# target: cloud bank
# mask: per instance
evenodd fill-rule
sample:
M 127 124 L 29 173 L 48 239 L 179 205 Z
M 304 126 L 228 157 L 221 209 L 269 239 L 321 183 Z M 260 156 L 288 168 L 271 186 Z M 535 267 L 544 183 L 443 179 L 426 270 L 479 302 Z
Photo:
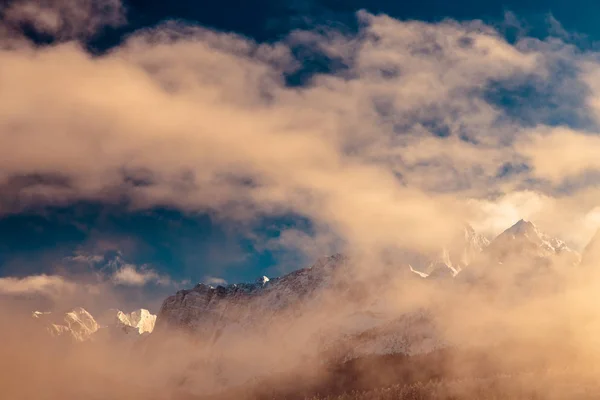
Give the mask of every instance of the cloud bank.
M 554 126 L 546 117 L 556 109 L 566 112 L 577 107 L 590 121 L 598 121 L 597 54 L 577 50 L 563 38 L 536 39 L 525 37 L 511 44 L 495 29 L 481 22 L 439 22 L 398 21 L 387 16 L 358 12 L 359 33 L 348 34 L 329 29 L 293 32 L 274 44 L 260 44 L 238 36 L 172 22 L 137 33 L 105 54 L 92 56 L 75 39 L 103 26 L 121 22 L 122 7 L 111 0 L 105 4 L 108 13 L 99 14 L 90 2 L 48 2 L 47 13 L 27 13 L 29 3 L 5 10 L 5 27 L 35 15 L 38 28 L 63 38 L 50 46 L 33 46 L 25 40 L 0 51 L 0 186 L 0 212 L 15 212 L 35 204 L 65 204 L 80 200 L 115 202 L 126 200 L 134 207 L 165 205 L 191 211 L 209 212 L 222 219 L 246 225 L 263 217 L 293 214 L 308 218 L 316 228 L 315 237 L 333 237 L 355 250 L 373 252 L 396 246 L 430 249 L 468 220 L 490 232 L 514 222 L 488 216 L 477 206 L 493 203 L 514 192 L 533 192 L 571 206 L 571 213 L 581 218 L 591 211 L 594 177 L 589 173 L 600 169 L 593 150 L 598 147 L 593 132 L 568 125 Z M 317 73 L 302 87 L 287 85 L 287 78 L 299 70 L 303 60 L 293 55 L 299 45 L 338 64 L 330 73 Z M 523 100 L 526 87 L 540 95 L 526 108 L 535 118 L 510 108 L 504 97 Z M 549 231 L 560 231 L 580 242 L 564 219 L 554 222 L 544 219 L 540 226 Z M 559 73 L 569 77 L 569 87 L 554 83 Z M 570 100 L 560 104 L 561 95 Z

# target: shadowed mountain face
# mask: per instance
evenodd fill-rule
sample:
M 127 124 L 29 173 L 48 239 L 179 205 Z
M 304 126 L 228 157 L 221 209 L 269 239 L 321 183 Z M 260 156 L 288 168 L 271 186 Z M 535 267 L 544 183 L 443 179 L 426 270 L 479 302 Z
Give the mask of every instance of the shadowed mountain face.
M 263 322 L 283 313 L 292 312 L 304 303 L 313 301 L 320 291 L 326 288 L 331 288 L 342 283 L 342 279 L 335 273 L 346 266 L 348 259 L 340 254 L 319 260 L 313 267 L 298 270 L 279 278 L 268 279 L 261 277 L 253 284 L 236 284 L 214 287 L 200 283 L 191 290 L 183 290 L 165 300 L 158 314 L 157 331 L 167 326 L 174 326 L 188 330 L 205 338 L 210 338 L 230 324 L 247 326 Z

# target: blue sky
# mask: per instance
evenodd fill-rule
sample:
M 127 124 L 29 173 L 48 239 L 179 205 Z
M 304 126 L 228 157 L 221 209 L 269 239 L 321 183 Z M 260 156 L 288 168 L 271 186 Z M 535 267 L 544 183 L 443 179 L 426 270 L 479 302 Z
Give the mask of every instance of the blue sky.
M 521 142 L 514 132 L 565 127 L 585 135 L 598 130 L 590 94 L 596 89 L 580 74 L 584 67 L 596 62 L 599 3 L 591 1 L 105 1 L 106 8 L 118 7 L 119 19 L 90 8 L 83 21 L 72 20 L 73 16 L 18 6 L 37 3 L 12 1 L 6 7 L 0 38 L 7 47 L 5 56 L 16 58 L 25 47 L 22 43 L 36 46 L 46 63 L 83 63 L 81 68 L 71 72 L 78 81 L 73 86 L 96 80 L 98 73 L 107 83 L 123 78 L 122 94 L 106 93 L 106 96 L 126 97 L 137 90 L 125 86 L 139 78 L 118 67 L 102 76 L 116 61 L 132 59 L 162 85 L 175 93 L 189 71 L 176 69 L 197 63 L 204 69 L 204 59 L 222 66 L 213 70 L 208 67 L 198 80 L 215 81 L 219 88 L 214 102 L 227 106 L 216 113 L 241 107 L 235 116 L 268 114 L 282 104 L 278 116 L 265 123 L 249 119 L 223 132 L 248 126 L 308 129 L 313 116 L 320 125 L 332 122 L 328 118 L 365 105 L 361 96 L 352 104 L 324 103 L 330 112 L 314 116 L 311 106 L 294 97 L 307 88 L 315 92 L 314 101 L 352 96 L 351 86 L 341 84 L 355 81 L 360 86 L 359 74 L 395 79 L 411 67 L 395 60 L 394 46 L 404 46 L 402 35 L 425 35 L 416 42 L 423 54 L 415 59 L 434 69 L 436 57 L 446 58 L 455 83 L 446 88 L 443 76 L 430 96 L 437 97 L 436 91 L 454 90 L 459 97 L 455 104 L 424 99 L 418 109 L 400 109 L 392 94 L 377 88 L 371 97 L 377 126 L 349 124 L 342 133 L 353 139 L 340 142 L 344 168 L 339 170 L 321 159 L 318 148 L 315 156 L 298 162 L 298 168 L 323 162 L 335 170 L 327 179 L 350 178 L 333 191 L 330 183 L 309 179 L 313 183 L 283 188 L 271 184 L 279 174 L 253 171 L 263 157 L 273 157 L 271 166 L 280 162 L 273 153 L 247 155 L 243 146 L 233 149 L 225 170 L 219 170 L 201 185 L 204 168 L 211 169 L 221 156 L 208 151 L 189 159 L 200 160 L 201 167 L 187 165 L 154 146 L 154 141 L 129 143 L 125 150 L 151 149 L 139 158 L 139 166 L 110 161 L 121 150 L 102 138 L 120 134 L 119 116 L 96 121 L 93 116 L 112 111 L 100 96 L 93 107 L 80 112 L 86 117 L 67 128 L 95 138 L 104 153 L 70 162 L 69 155 L 45 164 L 47 156 L 34 150 L 11 164 L 7 162 L 0 196 L 0 276 L 21 278 L 42 274 L 71 276 L 63 260 L 75 254 L 103 254 L 117 250 L 139 270 L 170 278 L 161 294 L 199 281 L 226 282 L 250 281 L 261 275 L 276 276 L 308 264 L 318 256 L 342 249 L 351 242 L 358 247 L 390 247 L 385 232 L 394 231 L 387 218 L 350 221 L 348 216 L 365 207 L 357 203 L 345 211 L 343 199 L 354 201 L 357 192 L 370 192 L 387 200 L 389 184 L 410 191 L 401 196 L 444 202 L 443 194 L 472 197 L 494 215 L 475 218 L 488 235 L 522 213 L 532 213 L 537 204 L 552 204 L 545 211 L 537 211 L 538 219 L 552 221 L 549 210 L 566 200 L 578 204 L 558 220 L 571 220 L 579 214 L 586 232 L 564 234 L 570 242 L 585 242 L 595 219 L 593 194 L 573 200 L 565 194 L 580 193 L 597 180 L 586 166 L 573 169 L 568 177 L 553 168 L 544 157 L 553 149 L 526 147 L 547 131 L 534 132 Z M 459 63 L 443 48 L 444 36 L 464 31 L 466 36 L 481 30 L 494 30 L 490 49 L 461 58 Z M 79 112 L 73 102 L 42 119 L 40 108 L 30 105 L 28 119 L 18 120 L 18 111 L 6 116 L 6 131 L 28 134 L 28 123 L 39 119 L 46 124 L 31 131 L 62 125 L 61 112 L 71 116 Z M 154 116 L 144 107 L 144 95 L 118 109 L 134 118 L 123 129 Z M 25 72 L 21 75 L 23 86 L 15 85 L 16 94 L 31 91 L 38 98 L 62 95 L 44 84 L 28 86 Z M 212 50 L 197 60 L 183 47 L 170 53 L 179 42 L 207 43 Z M 61 130 L 53 140 L 57 153 L 80 144 Z M 419 140 L 417 129 L 432 134 L 432 146 L 447 137 L 449 141 L 429 156 L 428 142 Z M 473 165 L 448 164 L 452 151 L 469 151 Z M 409 155 L 381 151 L 382 143 L 414 146 Z M 163 56 L 147 57 L 146 46 L 163 43 Z M 193 118 L 178 111 L 152 125 L 173 124 L 173 118 Z M 392 29 L 396 32 L 386 54 L 378 48 Z M 15 135 L 0 136 L 8 147 L 34 142 L 19 142 Z M 122 180 L 101 186 L 117 167 Z M 411 240 L 428 236 L 399 225 L 399 231 L 411 231 Z M 372 161 L 397 181 L 370 170 Z M 277 146 L 279 135 L 260 143 L 259 147 Z M 102 91 L 102 86 L 75 99 L 90 99 Z M 149 160 L 153 156 L 168 164 L 163 171 Z M 290 145 L 315 150 L 311 142 L 291 142 Z M 376 131 L 386 132 L 383 142 L 371 140 Z M 183 100 L 165 97 L 160 104 L 174 104 Z M 523 152 L 504 152 L 509 147 L 525 146 Z M 341 87 L 340 91 L 315 93 L 323 88 Z M 548 229 L 560 232 L 563 227 L 548 222 Z M 198 146 L 222 146 L 212 139 Z M 376 57 L 390 58 L 391 70 Z M 194 109 L 208 120 L 213 112 Z M 417 135 L 417 141 L 403 136 L 405 130 Z M 421 225 L 402 214 L 399 221 Z M 135 126 L 136 135 L 153 127 Z M 479 157 L 490 157 L 494 165 L 480 162 Z M 320 203 L 336 199 L 330 210 Z M 362 62 L 359 53 L 374 48 Z M 457 52 L 472 47 L 467 39 Z M 543 72 L 533 64 L 543 58 Z M 373 172 L 382 182 L 365 178 Z M 411 101 L 423 94 L 411 91 Z M 67 46 L 77 42 L 83 50 Z M 246 65 L 241 73 L 234 65 Z M 412 19 L 428 24 L 409 24 Z M 465 24 L 442 22 L 449 19 Z M 68 0 L 56 3 L 71 6 Z
M 597 39 L 600 32 L 595 17 L 600 10 L 600 4 L 591 0 L 564 1 L 558 0 L 524 0 L 460 1 L 426 0 L 415 2 L 378 0 L 370 1 L 355 0 L 347 1 L 318 1 L 314 0 L 282 1 L 265 0 L 252 2 L 228 0 L 216 3 L 206 3 L 182 0 L 169 2 L 136 0 L 127 2 L 130 24 L 108 35 L 113 42 L 124 32 L 154 25 L 166 19 L 180 19 L 219 30 L 237 32 L 260 41 L 273 40 L 292 29 L 324 23 L 337 26 L 342 25 L 351 30 L 355 24 L 354 14 L 357 10 L 364 9 L 372 13 L 381 13 L 400 19 L 415 19 L 427 21 L 437 21 L 447 18 L 462 20 L 481 19 L 489 23 L 502 23 L 507 12 L 513 13 L 533 32 L 543 35 L 547 29 L 546 20 L 550 15 L 560 22 L 567 31 L 583 33 L 593 39 Z M 98 38 L 97 42 L 103 42 L 104 38 Z

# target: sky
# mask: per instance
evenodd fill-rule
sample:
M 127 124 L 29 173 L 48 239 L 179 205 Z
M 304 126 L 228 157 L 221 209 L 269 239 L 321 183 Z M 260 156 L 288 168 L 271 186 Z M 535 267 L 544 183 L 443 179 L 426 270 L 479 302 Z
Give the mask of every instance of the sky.
M 592 1 L 301 1 L 165 1 L 19 0 L 0 3 L 0 293 L 55 299 L 61 293 L 114 293 L 114 302 L 156 305 L 166 295 L 199 282 L 218 284 L 251 281 L 262 275 L 279 276 L 340 250 L 376 258 L 395 247 L 433 251 L 464 220 L 491 238 L 521 218 L 529 219 L 580 251 L 600 226 L 598 181 L 600 166 L 600 64 L 598 15 L 600 4 Z

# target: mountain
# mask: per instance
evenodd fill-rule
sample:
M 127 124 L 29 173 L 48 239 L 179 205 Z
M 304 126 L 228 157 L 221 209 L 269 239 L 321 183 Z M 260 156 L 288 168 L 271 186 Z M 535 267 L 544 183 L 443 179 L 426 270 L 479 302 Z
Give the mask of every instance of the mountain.
M 175 331 L 190 333 L 195 345 L 201 345 L 212 360 L 221 356 L 232 359 L 229 344 L 250 343 L 261 364 L 235 371 L 236 378 L 228 379 L 223 387 L 272 372 L 278 363 L 271 358 L 301 349 L 301 358 L 312 357 L 338 362 L 374 355 L 402 354 L 407 355 L 423 354 L 457 345 L 470 345 L 474 343 L 461 343 L 463 335 L 447 335 L 444 318 L 448 310 L 460 309 L 466 283 L 484 284 L 485 295 L 508 295 L 507 299 L 516 300 L 515 293 L 539 293 L 529 289 L 539 286 L 554 291 L 562 275 L 547 272 L 558 266 L 571 267 L 579 263 L 579 255 L 560 240 L 543 233 L 530 222 L 521 220 L 496 237 L 491 243 L 468 226 L 446 243 L 439 244 L 440 252 L 429 255 L 409 252 L 397 254 L 390 258 L 389 268 L 370 274 L 367 280 L 359 279 L 366 274 L 355 274 L 352 259 L 340 254 L 320 259 L 313 265 L 276 278 L 261 277 L 254 282 L 219 286 L 201 284 L 168 297 L 163 303 L 157 317 L 155 330 L 144 343 L 146 350 L 159 346 Z M 446 302 L 434 297 L 438 288 L 456 296 L 457 302 Z M 221 368 L 235 369 L 235 361 L 219 363 L 219 379 L 226 374 Z M 417 291 L 417 302 L 421 301 L 421 293 L 427 293 L 424 303 L 406 305 Z M 493 342 L 496 336 L 482 334 L 480 340 Z M 474 272 L 491 278 L 469 280 Z M 256 337 L 265 342 L 264 347 L 256 345 Z M 512 264 L 522 265 L 523 269 L 511 269 Z M 195 360 L 192 365 L 204 365 L 202 361 Z M 188 366 L 182 365 L 182 370 L 190 374 Z M 444 280 L 443 286 L 438 286 L 438 279 Z M 516 292 L 504 288 L 518 287 Z M 406 288 L 409 297 L 403 296 Z
M 119 329 L 125 331 L 132 331 L 139 335 L 152 332 L 154 328 L 156 319 L 156 315 L 151 314 L 147 309 L 140 309 L 127 313 L 117 309 L 110 309 L 101 314 L 98 320 L 102 327 L 114 329 Z
M 259 319 L 267 319 L 290 310 L 296 305 L 309 303 L 317 298 L 320 290 L 335 284 L 335 271 L 345 265 L 348 261 L 347 257 L 339 254 L 318 260 L 312 267 L 298 270 L 278 278 L 270 279 L 262 276 L 253 283 L 234 284 L 215 287 L 201 283 L 189 290 L 181 290 L 165 300 L 157 316 L 156 332 L 169 326 L 190 330 L 206 339 L 216 340 L 225 326 L 233 324 L 237 326 L 249 326 Z
M 475 260 L 478 256 L 489 244 L 489 240 L 484 236 L 477 233 L 470 225 L 466 224 L 461 231 L 460 231 L 444 245 L 442 245 L 438 253 L 429 255 L 423 254 L 412 254 L 408 255 L 409 261 L 409 267 L 411 271 L 422 277 L 430 279 L 438 279 L 451 278 L 456 276 L 466 267 Z
M 117 316 L 118 320 L 124 325 L 136 328 L 139 334 L 150 333 L 153 331 L 155 324 L 157 316 L 152 314 L 146 309 L 141 309 L 132 312 L 128 314 L 118 311 Z
M 374 352 L 381 354 L 426 352 L 443 346 L 434 328 L 430 329 L 433 323 L 431 313 L 421 310 L 398 313 L 386 300 L 385 291 L 390 289 L 383 281 L 373 277 L 368 281 L 360 281 L 353 277 L 350 259 L 338 254 L 317 261 L 313 266 L 295 271 L 278 278 L 267 279 L 263 277 L 252 283 L 212 287 L 204 284 L 198 284 L 192 289 L 179 291 L 165 300 L 158 314 L 155 330 L 150 339 L 174 329 L 192 333 L 195 339 L 207 345 L 218 347 L 230 336 L 245 332 L 249 335 L 263 330 L 267 332 L 274 326 L 293 337 L 299 332 L 304 332 L 301 340 L 306 340 L 307 348 L 337 359 L 345 359 Z M 417 280 L 412 275 L 402 277 Z
M 69 338 L 78 342 L 82 342 L 90 339 L 98 330 L 99 326 L 93 316 L 84 309 L 80 307 L 63 314 L 56 315 L 49 312 L 42 312 L 36 311 L 32 313 L 32 317 L 41 323 L 42 325 L 51 336 Z
M 261 277 L 253 283 L 245 283 L 214 287 L 201 283 L 191 289 L 179 291 L 164 301 L 157 317 L 156 332 L 171 327 L 193 332 L 197 337 L 215 342 L 230 329 L 243 329 L 260 325 L 260 321 L 269 321 L 279 316 L 297 313 L 299 309 L 308 309 L 327 293 L 340 302 L 347 301 L 359 302 L 368 297 L 370 291 L 377 293 L 389 280 L 400 277 L 404 280 L 436 279 L 455 276 L 475 259 L 490 242 L 484 237 L 475 232 L 468 224 L 447 243 L 441 246 L 438 254 L 402 253 L 394 259 L 400 260 L 400 268 L 392 268 L 370 278 L 369 282 L 354 282 L 349 257 L 339 254 L 320 259 L 311 267 L 298 270 L 278 278 Z M 374 306 L 370 306 L 353 316 L 359 315 L 362 321 L 361 329 L 374 329 L 382 323 L 389 323 L 390 319 L 370 317 L 377 314 Z
M 157 317 L 144 309 L 137 310 L 127 314 L 119 310 L 110 310 L 104 313 L 102 317 L 97 320 L 85 309 L 78 307 L 63 314 L 57 313 L 34 311 L 31 316 L 41 324 L 44 328 L 51 336 L 71 339 L 77 342 L 82 342 L 90 340 L 98 340 L 107 336 L 112 337 L 120 337 L 124 334 L 135 333 L 136 336 L 152 332 Z
M 256 282 L 214 287 L 200 283 L 190 290 L 181 290 L 164 301 L 156 320 L 156 332 L 170 326 L 193 332 L 197 337 L 214 342 L 230 328 L 241 329 L 259 325 L 259 321 L 269 321 L 278 316 L 296 313 L 301 309 L 308 309 L 327 292 L 336 300 L 347 299 L 357 302 L 367 298 L 369 291 L 385 290 L 376 283 L 378 276 L 372 276 L 372 282 L 353 281 L 348 257 L 338 254 L 318 260 L 312 267 L 298 270 L 278 278 L 261 277 Z M 407 265 L 408 276 L 403 273 L 404 269 L 393 269 L 383 273 L 382 284 L 394 276 L 422 281 L 451 278 L 461 275 L 461 281 L 468 281 L 473 273 L 481 275 L 505 274 L 512 279 L 513 275 L 508 266 L 512 264 L 522 264 L 526 270 L 519 270 L 519 277 L 537 278 L 549 267 L 578 265 L 580 258 L 579 254 L 568 247 L 563 241 L 543 233 L 530 222 L 521 219 L 490 242 L 467 225 L 453 238 L 441 246 L 439 254 L 402 253 L 398 259 Z M 363 310 L 361 316 L 374 315 L 374 307 Z M 374 322 L 371 317 L 369 329 L 380 323 L 381 319 Z M 491 267 L 503 265 L 501 269 Z
M 532 263 L 548 265 L 569 266 L 574 266 L 580 263 L 581 258 L 579 254 L 567 246 L 565 242 L 557 238 L 552 237 L 542 232 L 531 222 L 521 219 L 516 223 L 495 238 L 485 250 L 485 254 L 494 261 L 501 264 L 508 263 Z

